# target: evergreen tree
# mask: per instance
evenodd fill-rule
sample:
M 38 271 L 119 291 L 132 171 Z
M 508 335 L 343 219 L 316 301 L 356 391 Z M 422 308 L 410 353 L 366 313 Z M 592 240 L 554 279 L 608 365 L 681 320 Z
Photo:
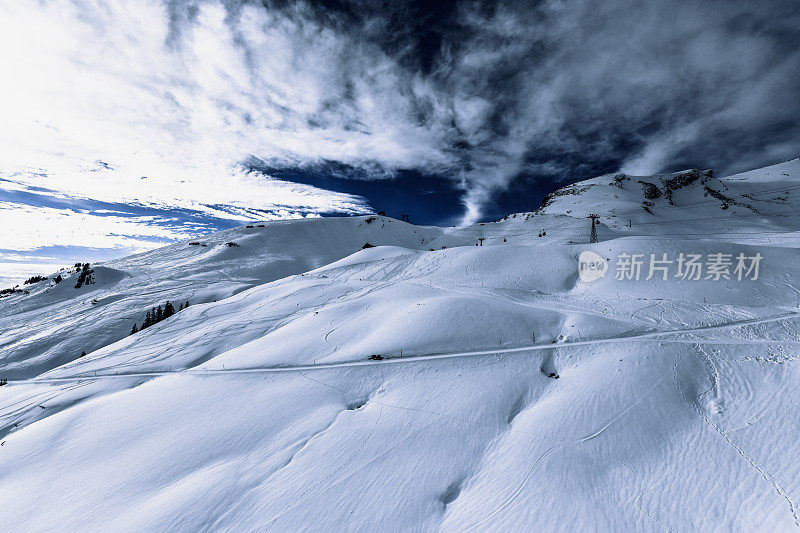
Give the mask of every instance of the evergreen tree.
M 89 263 L 84 263 L 82 269 L 78 269 L 75 271 L 79 273 L 75 287 L 76 288 L 80 288 L 83 284 L 87 285 L 93 282 L 91 278 L 92 272 L 89 268 Z
M 164 307 L 163 318 L 165 319 L 175 314 L 175 310 L 173 304 L 172 306 L 171 302 L 167 301 Z
M 132 335 L 138 332 L 137 324 L 135 322 L 131 330 L 130 335 Z
M 189 307 L 189 302 L 188 300 L 185 302 L 184 309 Z
M 83 350 L 80 356 L 80 357 L 84 357 L 86 354 L 85 350 L 84 352 Z
M 184 305 L 181 301 L 178 311 L 182 311 L 184 309 Z
M 159 305 L 156 311 L 156 317 L 155 322 L 159 322 L 164 319 L 162 307 Z
M 144 329 L 152 325 L 152 318 L 150 310 L 148 310 L 141 329 Z

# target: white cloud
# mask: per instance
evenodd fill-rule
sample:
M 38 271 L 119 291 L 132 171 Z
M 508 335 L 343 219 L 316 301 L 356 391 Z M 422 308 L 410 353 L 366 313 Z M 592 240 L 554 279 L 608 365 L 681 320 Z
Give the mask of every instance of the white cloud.
M 92 248 L 111 248 L 124 247 L 142 251 L 162 245 L 166 240 L 190 238 L 196 234 L 177 224 L 164 224 L 161 219 L 150 216 L 126 217 L 111 215 L 97 215 L 90 212 L 34 206 L 0 201 L 0 227 L 9 229 L 3 233 L 2 245 L 4 249 L 19 251 L 29 251 L 48 246 L 72 246 Z M 152 239 L 162 239 L 160 242 Z
M 350 23 L 335 24 L 310 4 L 295 2 L 281 10 L 265 8 L 258 2 L 203 0 L 196 2 L 71 0 L 0 1 L 0 70 L 5 78 L 0 87 L 0 177 L 12 180 L 4 189 L 42 187 L 61 197 L 200 211 L 212 216 L 242 219 L 260 209 L 287 216 L 335 211 L 353 213 L 364 209 L 363 199 L 247 174 L 236 165 L 251 154 L 270 163 L 299 167 L 330 160 L 358 167 L 377 179 L 405 167 L 449 176 L 464 189 L 465 223 L 481 218 L 485 205 L 521 173 L 553 179 L 581 179 L 584 166 L 616 164 L 650 173 L 677 160 L 709 160 L 733 168 L 755 160 L 760 152 L 773 159 L 790 155 L 793 146 L 787 135 L 764 138 L 800 112 L 797 86 L 796 12 L 787 1 L 763 11 L 744 1 L 639 5 L 628 0 L 608 2 L 545 2 L 535 5 L 464 3 L 453 19 L 459 31 L 442 33 L 440 48 L 426 51 L 433 57 L 430 73 L 405 64 L 403 22 L 354 17 Z M 727 134 L 751 131 L 755 137 L 732 148 Z
M 182 28 L 179 39 L 168 47 L 170 32 L 168 12 L 160 2 L 10 2 L 3 5 L 0 20 L 0 48 L 24 53 L 3 54 L 0 66 L 9 83 L 0 84 L 0 111 L 5 123 L 0 130 L 0 172 L 28 185 L 44 186 L 72 197 L 196 209 L 200 204 L 229 204 L 244 208 L 263 208 L 276 205 L 317 212 L 357 210 L 364 203 L 356 198 L 258 178 L 237 171 L 235 164 L 251 154 L 267 160 L 305 164 L 328 159 L 354 164 L 376 161 L 388 168 L 449 163 L 437 148 L 436 134 L 408 122 L 408 98 L 402 94 L 396 66 L 377 50 L 353 48 L 344 38 L 301 18 L 293 20 L 253 7 L 244 7 L 237 25 L 231 25 L 221 4 L 202 3 L 195 22 Z M 348 101 L 341 100 L 342 86 L 355 78 Z M 114 170 L 98 168 L 97 160 L 108 163 Z

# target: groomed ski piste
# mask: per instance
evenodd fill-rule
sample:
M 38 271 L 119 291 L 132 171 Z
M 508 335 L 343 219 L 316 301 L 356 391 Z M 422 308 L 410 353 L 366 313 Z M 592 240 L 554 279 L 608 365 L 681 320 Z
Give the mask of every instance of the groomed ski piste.
M 61 284 L 47 279 L 0 299 L 0 404 L 0 522 L 7 531 L 732 531 L 800 529 L 800 470 L 796 442 L 800 436 L 800 248 L 800 159 L 725 178 L 699 170 L 645 177 L 608 174 L 558 190 L 538 210 L 464 228 L 421 227 L 379 215 L 257 223 L 92 267 L 92 283 L 75 288 L 76 268 L 63 270 Z M 617 278 L 621 257 L 677 258 L 682 254 L 731 255 L 730 276 L 691 278 L 648 274 L 646 261 L 640 279 Z M 591 283 L 579 280 L 578 256 L 588 249 L 609 262 L 607 275 Z M 151 308 L 168 302 L 192 305 L 140 332 L 129 334 Z M 733 270 L 738 256 L 761 258 L 757 279 Z M 590 214 L 599 215 L 598 242 L 589 244 Z

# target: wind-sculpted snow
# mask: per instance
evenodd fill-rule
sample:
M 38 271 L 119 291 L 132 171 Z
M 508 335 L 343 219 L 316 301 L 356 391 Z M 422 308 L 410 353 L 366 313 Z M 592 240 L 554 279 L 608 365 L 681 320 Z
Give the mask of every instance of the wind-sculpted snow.
M 4 377 L 30 377 L 73 360 L 83 352 L 90 353 L 126 337 L 135 323 L 141 326 L 147 310 L 170 301 L 176 305 L 188 301 L 193 304 L 219 301 L 252 287 L 327 264 L 359 250 L 368 242 L 377 245 L 398 245 L 414 249 L 428 249 L 435 243 L 438 248 L 465 242 L 465 238 L 449 237 L 439 228 L 419 227 L 383 217 L 356 217 L 275 222 L 227 230 L 201 240 L 184 242 L 96 267 L 95 281 L 76 290 L 74 274 L 57 285 L 48 280 L 30 286 L 28 295 L 18 294 L 0 300 L 0 374 Z M 65 277 L 71 272 L 60 272 Z
M 3 299 L 0 386 L 0 521 L 8 531 L 169 530 L 170 531 L 591 531 L 800 530 L 800 467 L 793 442 L 800 436 L 800 251 L 791 240 L 771 244 L 765 228 L 790 233 L 797 221 L 787 205 L 763 200 L 753 204 L 760 214 L 751 218 L 743 194 L 774 193 L 796 206 L 784 182 L 797 178 L 795 162 L 721 180 L 697 173 L 632 179 L 630 187 L 605 184 L 608 177 L 584 183 L 580 192 L 558 196 L 538 214 L 519 214 L 494 224 L 450 229 L 422 228 L 378 216 L 258 225 L 227 231 L 190 246 L 187 242 L 98 267 L 108 270 L 86 291 L 64 283 Z M 760 256 L 759 277 L 617 279 L 616 258 L 623 254 Z M 130 321 L 156 302 L 191 300 L 192 306 L 129 337 Z M 578 280 L 578 257 L 584 249 L 610 261 L 607 275 L 588 284 Z M 635 179 L 671 188 L 644 210 L 643 189 Z M 582 213 L 598 212 L 601 242 L 587 245 L 589 222 Z M 710 218 L 731 231 L 710 236 Z M 705 185 L 726 193 L 726 210 Z M 620 212 L 637 209 L 627 230 Z M 96 346 L 75 358 L 77 346 Z

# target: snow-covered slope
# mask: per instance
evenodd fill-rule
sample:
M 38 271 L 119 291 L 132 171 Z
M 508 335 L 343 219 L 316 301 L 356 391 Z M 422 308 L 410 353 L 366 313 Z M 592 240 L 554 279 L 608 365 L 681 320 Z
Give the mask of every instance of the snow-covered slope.
M 94 283 L 75 289 L 77 273 L 75 268 L 59 272 L 64 281 L 56 285 L 52 280 L 55 276 L 26 287 L 28 294 L 20 292 L 0 300 L 0 375 L 7 377 L 30 377 L 128 336 L 134 323 L 141 325 L 149 309 L 167 302 L 196 304 L 221 300 L 253 286 L 325 265 L 361 249 L 365 244 L 402 246 L 411 249 L 425 249 L 460 244 L 464 239 L 446 236 L 441 228 L 415 226 L 385 217 L 363 217 L 294 220 L 251 225 L 220 232 L 202 240 L 184 242 L 94 267 Z
M 1 300 L 0 376 L 13 378 L 0 391 L 0 523 L 10 530 L 336 530 L 473 531 L 588 530 L 800 530 L 800 474 L 793 442 L 800 436 L 797 355 L 800 348 L 800 250 L 796 246 L 798 160 L 762 170 L 721 179 L 697 171 L 642 178 L 605 176 L 561 190 L 541 210 L 467 228 L 421 228 L 382 217 L 285 222 L 225 231 L 198 245 L 183 243 L 98 267 L 96 284 L 76 290 L 70 281 Z M 761 256 L 759 279 L 615 279 L 614 272 L 591 284 L 578 280 L 577 257 L 587 249 L 614 262 L 623 254 Z M 130 326 L 150 305 L 191 299 L 190 308 L 129 337 Z M 589 212 L 600 215 L 599 243 L 588 245 Z M 97 340 L 84 358 L 73 353 Z

